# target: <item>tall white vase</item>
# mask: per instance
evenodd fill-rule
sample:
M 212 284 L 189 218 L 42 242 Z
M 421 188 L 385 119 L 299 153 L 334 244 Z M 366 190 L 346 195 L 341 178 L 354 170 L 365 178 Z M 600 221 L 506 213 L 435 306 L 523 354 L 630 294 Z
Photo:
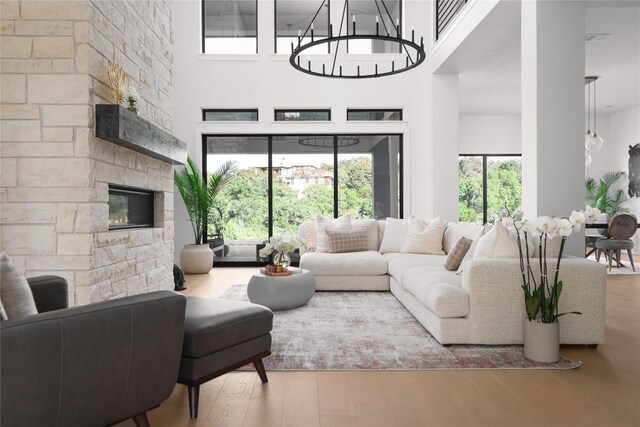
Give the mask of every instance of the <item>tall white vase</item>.
M 530 321 L 524 318 L 524 354 L 527 359 L 537 362 L 544 363 L 556 363 L 559 359 L 559 323 L 539 323 L 535 321 Z
M 181 251 L 180 258 L 181 268 L 185 274 L 207 274 L 211 269 L 213 265 L 213 252 L 208 244 L 189 244 L 184 246 L 183 250 Z

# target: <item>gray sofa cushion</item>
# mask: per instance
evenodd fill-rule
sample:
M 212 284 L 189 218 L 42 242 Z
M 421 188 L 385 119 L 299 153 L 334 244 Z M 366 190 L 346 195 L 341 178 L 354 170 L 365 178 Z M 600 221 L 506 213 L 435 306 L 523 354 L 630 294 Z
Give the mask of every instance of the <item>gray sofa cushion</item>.
M 273 314 L 271 310 L 261 305 L 215 298 L 187 297 L 182 356 L 196 358 L 267 334 L 271 331 L 273 324 Z

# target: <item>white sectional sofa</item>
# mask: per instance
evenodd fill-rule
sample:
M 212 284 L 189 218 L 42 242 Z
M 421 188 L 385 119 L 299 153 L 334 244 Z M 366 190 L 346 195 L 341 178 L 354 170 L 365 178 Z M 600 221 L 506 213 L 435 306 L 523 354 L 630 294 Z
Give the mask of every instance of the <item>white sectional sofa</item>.
M 354 222 L 353 226 L 369 226 L 369 251 L 331 254 L 303 250 L 299 267 L 312 271 L 316 279 L 317 291 L 390 291 L 441 344 L 521 344 L 523 339 L 523 320 L 525 316 L 522 282 L 518 258 L 480 259 L 467 262 L 459 275 L 456 271 L 447 271 L 444 267 L 446 255 L 433 255 L 392 252 L 380 253 L 380 244 L 384 239 L 385 221 L 363 220 Z M 606 266 L 580 258 L 564 257 L 561 264 L 560 276 L 564 286 L 560 302 L 560 311 L 581 311 L 582 315 L 564 315 L 560 321 L 560 340 L 562 344 L 599 344 L 604 342 L 606 303 Z M 449 223 L 443 239 L 444 252 L 448 253 L 461 236 L 474 239 L 483 226 L 466 223 Z M 315 247 L 315 221 L 302 224 L 299 228 L 299 234 L 306 239 L 309 247 Z

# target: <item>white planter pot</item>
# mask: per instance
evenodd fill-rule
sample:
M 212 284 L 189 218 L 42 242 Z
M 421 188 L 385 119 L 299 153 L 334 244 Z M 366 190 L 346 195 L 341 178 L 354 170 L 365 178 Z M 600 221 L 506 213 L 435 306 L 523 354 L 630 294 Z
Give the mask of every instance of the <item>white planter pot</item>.
M 556 363 L 559 359 L 559 323 L 539 323 L 535 321 L 530 321 L 524 318 L 524 354 L 527 359 L 537 362 L 544 363 Z
M 185 274 L 207 274 L 211 269 L 213 265 L 213 252 L 207 243 L 198 245 L 194 244 L 188 244 L 190 245 L 185 245 L 180 255 L 181 268 Z

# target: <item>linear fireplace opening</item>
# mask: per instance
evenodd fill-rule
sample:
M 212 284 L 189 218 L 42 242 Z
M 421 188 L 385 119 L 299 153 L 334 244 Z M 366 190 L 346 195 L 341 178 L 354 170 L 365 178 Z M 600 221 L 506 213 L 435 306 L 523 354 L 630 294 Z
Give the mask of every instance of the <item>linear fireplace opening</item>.
M 154 192 L 136 188 L 113 185 L 109 185 L 109 230 L 121 229 L 144 228 L 154 227 Z

